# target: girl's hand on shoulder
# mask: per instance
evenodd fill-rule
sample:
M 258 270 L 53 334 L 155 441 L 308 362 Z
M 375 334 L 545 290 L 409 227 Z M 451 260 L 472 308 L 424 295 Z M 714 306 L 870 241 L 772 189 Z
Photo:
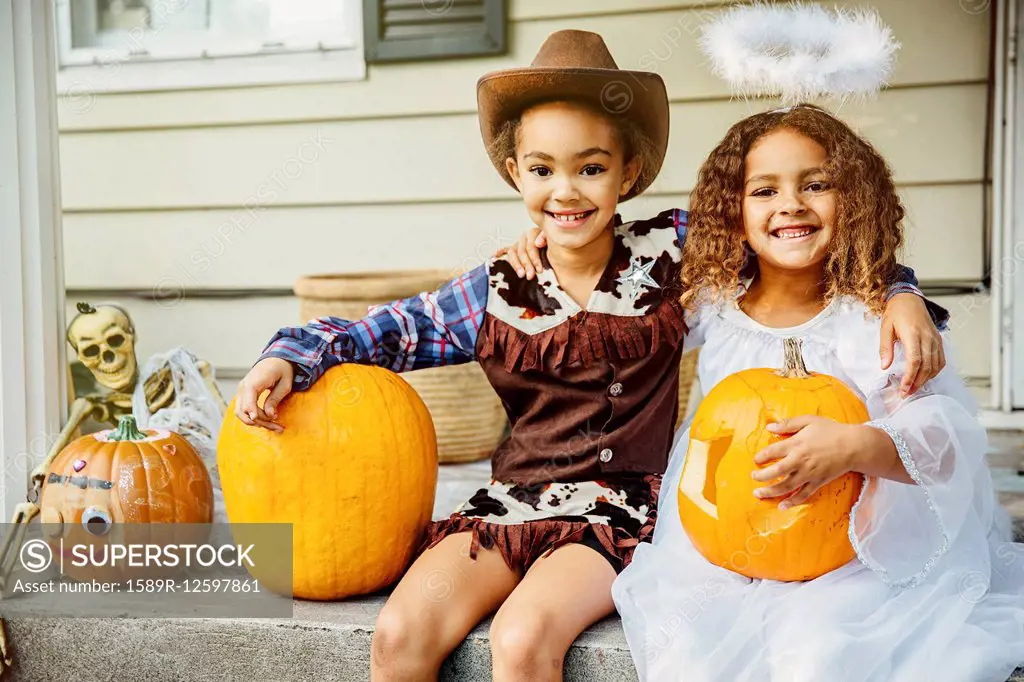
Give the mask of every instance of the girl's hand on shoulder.
M 290 362 L 281 358 L 269 357 L 255 364 L 240 382 L 235 402 L 235 416 L 247 425 L 262 427 L 279 433 L 283 431 L 283 427 L 275 422 L 277 415 L 277 407 L 281 400 L 291 392 L 294 375 L 294 370 Z M 271 391 L 262 408 L 258 404 L 258 398 L 266 389 Z
M 501 247 L 495 253 L 495 257 L 506 255 L 509 262 L 520 276 L 531 280 L 536 273 L 544 269 L 539 250 L 546 245 L 546 238 L 538 227 L 534 227 L 521 234 L 516 243 L 508 247 Z
M 941 336 L 931 318 L 923 299 L 916 294 L 902 293 L 892 297 L 887 304 L 882 320 L 880 344 L 881 368 L 886 370 L 891 366 L 894 355 L 894 346 L 896 339 L 902 343 L 906 357 L 903 377 L 900 388 L 902 398 L 906 398 L 942 371 L 946 363 Z
M 778 435 L 793 434 L 788 437 L 765 448 L 754 457 L 754 463 L 764 468 L 753 471 L 752 479 L 761 482 L 779 481 L 753 491 L 759 499 L 783 498 L 778 507 L 783 510 L 803 503 L 822 487 L 851 471 L 859 448 L 862 434 L 859 425 L 842 424 L 831 419 L 817 416 L 802 416 L 767 425 L 768 430 Z

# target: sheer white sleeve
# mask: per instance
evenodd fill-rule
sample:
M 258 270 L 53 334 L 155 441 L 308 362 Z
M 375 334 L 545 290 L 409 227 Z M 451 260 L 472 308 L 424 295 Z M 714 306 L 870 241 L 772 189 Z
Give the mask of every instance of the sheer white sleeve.
M 984 542 L 993 523 L 995 500 L 986 459 L 987 441 L 985 431 L 975 417 L 975 404 L 951 365 L 905 400 L 899 396 L 899 384 L 905 364 L 900 345 L 890 369 L 882 371 L 877 353 L 879 324 L 866 324 L 862 318 L 840 330 L 839 359 L 845 371 L 865 397 L 871 420 L 868 424 L 887 433 L 895 445 L 904 467 L 916 485 L 866 476 L 863 492 L 851 515 L 850 539 L 860 561 L 892 586 L 919 585 L 940 561 L 956 561 L 956 557 L 947 557 L 951 547 L 964 552 L 961 536 L 982 542 L 976 551 L 987 552 Z M 948 358 L 954 355 L 948 341 L 944 340 Z

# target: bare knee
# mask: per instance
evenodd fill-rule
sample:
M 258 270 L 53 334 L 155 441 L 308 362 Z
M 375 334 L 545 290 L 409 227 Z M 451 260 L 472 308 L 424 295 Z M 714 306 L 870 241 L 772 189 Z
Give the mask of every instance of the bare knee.
M 416 624 L 400 607 L 394 607 L 388 604 L 381 611 L 378 615 L 372 639 L 374 651 L 391 652 L 400 652 L 410 648 L 413 643 L 413 635 Z
M 560 670 L 565 653 L 557 642 L 552 642 L 549 619 L 541 614 L 498 614 L 492 623 L 490 630 L 490 643 L 496 674 L 494 679 L 499 679 L 498 671 L 503 671 L 500 679 L 543 679 L 545 671 Z
M 430 627 L 422 617 L 416 617 L 413 610 L 389 603 L 384 606 L 378 616 L 371 643 L 371 664 L 376 671 L 384 674 L 384 679 L 399 679 L 412 678 L 433 667 L 437 652 L 431 650 L 431 643 L 429 639 Z

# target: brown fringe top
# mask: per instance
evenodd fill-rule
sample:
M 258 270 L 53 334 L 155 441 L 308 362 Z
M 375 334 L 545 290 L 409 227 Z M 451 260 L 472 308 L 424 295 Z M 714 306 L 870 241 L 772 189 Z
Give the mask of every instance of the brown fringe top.
M 507 261 L 495 260 L 490 264 L 486 311 L 476 340 L 475 355 L 510 418 L 511 434 L 494 452 L 491 471 L 496 480 L 526 485 L 541 482 L 593 480 L 616 473 L 661 474 L 667 465 L 678 408 L 678 375 L 686 324 L 678 298 L 681 256 L 674 212 L 667 212 L 654 219 L 616 225 L 611 256 L 583 310 L 560 286 L 553 270 L 548 266 L 530 281 L 520 276 Z
M 652 312 L 641 316 L 622 316 L 582 311 L 567 321 L 541 333 L 531 335 L 515 328 L 491 314 L 486 315 L 480 332 L 477 355 L 480 360 L 495 357 L 502 358 L 506 372 L 551 369 L 565 364 L 589 366 L 597 362 L 608 360 L 634 360 L 649 354 L 666 342 L 672 346 L 678 345 L 687 331 L 683 308 L 675 298 L 666 298 L 661 301 Z

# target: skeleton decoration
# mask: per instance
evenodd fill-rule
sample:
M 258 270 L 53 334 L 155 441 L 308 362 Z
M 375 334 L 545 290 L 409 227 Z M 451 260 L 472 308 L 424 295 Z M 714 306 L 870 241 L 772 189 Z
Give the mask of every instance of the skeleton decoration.
M 102 385 L 119 392 L 129 391 L 134 387 L 138 369 L 134 348 L 134 329 L 130 318 L 122 308 L 112 305 L 103 305 L 99 310 L 86 303 L 80 303 L 76 306 L 80 314 L 74 318 L 67 331 L 67 339 L 83 364 L 88 368 Z
M 215 435 L 227 406 L 217 386 L 209 363 L 197 359 L 185 349 L 178 348 L 149 360 L 144 368 L 140 385 L 140 368 L 135 352 L 136 338 L 134 325 L 126 310 L 117 305 L 104 303 L 95 306 L 81 302 L 76 307 L 78 312 L 67 328 L 67 340 L 83 364 L 106 391 L 77 398 L 71 405 L 68 420 L 44 460 L 33 470 L 26 502 L 17 505 L 12 526 L 0 551 L 0 594 L 6 590 L 8 578 L 18 558 L 27 525 L 40 511 L 39 500 L 46 473 L 55 458 L 66 447 L 82 423 L 88 418 L 116 426 L 121 416 L 137 413 L 143 428 L 148 420 L 153 426 L 170 424 L 198 450 L 209 468 L 215 461 Z M 5 630 L 0 618 L 0 674 L 11 665 Z

